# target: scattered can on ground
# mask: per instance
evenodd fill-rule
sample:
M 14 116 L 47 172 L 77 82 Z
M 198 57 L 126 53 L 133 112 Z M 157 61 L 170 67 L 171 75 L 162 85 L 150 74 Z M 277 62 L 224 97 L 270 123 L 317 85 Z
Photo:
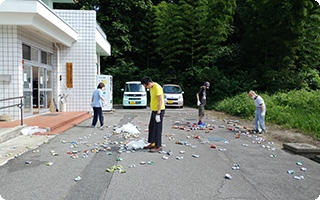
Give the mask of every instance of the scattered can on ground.
M 224 178 L 225 177 L 227 179 L 232 179 L 232 176 L 229 174 L 225 174 Z

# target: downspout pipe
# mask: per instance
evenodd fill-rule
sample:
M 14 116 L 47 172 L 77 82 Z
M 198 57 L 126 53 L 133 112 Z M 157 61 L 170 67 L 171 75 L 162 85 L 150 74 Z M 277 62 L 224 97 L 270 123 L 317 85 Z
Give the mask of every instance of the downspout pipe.
M 57 87 L 56 91 L 57 97 L 60 95 L 60 49 L 58 45 L 56 44 L 58 43 L 54 43 L 54 45 L 57 50 L 57 69 L 56 73 Z M 57 108 L 59 111 L 60 102 L 57 98 L 56 100 Z

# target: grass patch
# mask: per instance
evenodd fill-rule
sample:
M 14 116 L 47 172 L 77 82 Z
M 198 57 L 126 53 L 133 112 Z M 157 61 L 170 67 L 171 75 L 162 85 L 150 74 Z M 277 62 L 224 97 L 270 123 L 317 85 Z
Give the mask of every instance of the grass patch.
M 281 127 L 288 128 L 296 128 L 302 131 L 306 134 L 311 136 L 320 141 L 320 91 L 318 90 L 313 91 L 301 90 L 293 90 L 286 93 L 276 93 L 272 95 L 264 94 L 258 94 L 264 99 L 266 106 L 266 121 L 270 123 L 281 125 Z M 216 110 L 225 112 L 229 114 L 239 116 L 245 119 L 254 119 L 255 108 L 253 100 L 249 96 L 247 92 L 245 92 L 231 98 L 228 98 L 222 101 L 217 103 Z

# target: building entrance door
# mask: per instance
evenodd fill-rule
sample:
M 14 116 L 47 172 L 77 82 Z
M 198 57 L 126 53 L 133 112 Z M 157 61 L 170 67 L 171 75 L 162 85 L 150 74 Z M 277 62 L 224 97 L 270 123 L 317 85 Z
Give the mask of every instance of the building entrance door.
M 43 112 L 48 112 L 51 104 L 52 92 L 52 71 L 49 69 L 26 65 L 23 71 L 23 95 L 27 97 L 24 100 L 24 116 L 30 116 L 34 114 L 45 113 Z
M 49 111 L 50 106 L 51 102 L 52 92 L 52 71 L 45 68 L 43 68 L 32 66 L 33 76 L 33 114 L 42 113 Z
M 33 114 L 33 96 L 32 91 L 33 93 L 32 86 L 32 67 L 30 66 L 25 66 L 25 67 L 23 70 L 23 96 L 27 96 L 26 97 L 24 100 L 24 116 L 29 116 Z

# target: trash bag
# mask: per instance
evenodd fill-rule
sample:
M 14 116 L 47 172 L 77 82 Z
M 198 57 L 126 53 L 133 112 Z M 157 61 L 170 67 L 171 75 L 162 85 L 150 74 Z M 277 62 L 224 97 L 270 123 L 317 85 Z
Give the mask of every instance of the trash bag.
M 140 149 L 144 149 L 142 148 L 148 145 L 141 139 L 142 140 L 134 140 L 130 142 L 126 145 L 126 149 L 129 150 L 133 150 L 131 149 L 135 150 Z
M 129 123 L 122 126 L 122 131 L 125 132 L 135 134 L 141 133 L 139 131 L 133 124 Z
M 45 129 L 38 128 L 38 126 L 29 126 L 31 127 L 26 127 L 21 130 L 22 135 L 31 135 L 38 132 L 43 133 L 47 132 L 47 130 Z

